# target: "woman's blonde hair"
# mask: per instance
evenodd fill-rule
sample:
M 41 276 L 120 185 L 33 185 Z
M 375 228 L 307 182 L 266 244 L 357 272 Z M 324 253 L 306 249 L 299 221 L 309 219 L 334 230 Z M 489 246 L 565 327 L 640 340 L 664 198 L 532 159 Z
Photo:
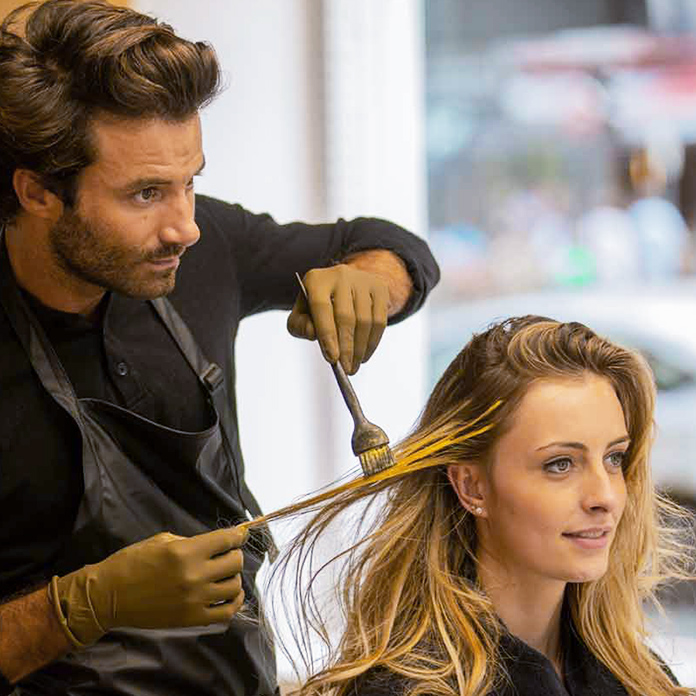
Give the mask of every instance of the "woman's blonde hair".
M 474 518 L 459 502 L 446 476 L 446 465 L 467 460 L 487 461 L 531 383 L 539 379 L 578 378 L 589 372 L 609 379 L 621 404 L 631 441 L 625 469 L 627 504 L 614 541 L 606 575 L 595 581 L 567 585 L 566 601 L 575 630 L 593 654 L 614 674 L 632 696 L 693 695 L 693 690 L 674 686 L 645 642 L 643 602 L 655 599 L 655 589 L 667 580 L 688 578 L 689 546 L 686 536 L 690 522 L 687 513 L 654 490 L 648 458 L 652 441 L 655 392 L 651 371 L 639 355 L 607 341 L 580 323 L 561 323 L 541 317 L 510 318 L 473 337 L 449 366 L 434 389 L 414 431 L 395 450 L 397 460 L 422 455 L 433 466 L 346 492 L 321 508 L 290 546 L 287 557 L 297 559 L 299 601 L 304 624 L 319 633 L 329 647 L 328 661 L 298 691 L 303 696 L 352 694 L 358 679 L 367 672 L 403 683 L 405 694 L 446 694 L 452 696 L 484 696 L 503 678 L 498 649 L 501 628 L 493 606 L 476 580 L 476 528 Z M 339 643 L 333 647 L 315 595 L 318 573 L 311 565 L 316 543 L 337 519 L 360 501 L 369 509 L 360 511 L 361 519 L 370 519 L 369 529 L 359 532 L 356 543 L 333 559 L 343 561 L 339 584 L 343 626 Z M 503 404 L 492 413 L 490 427 L 467 439 L 455 436 L 483 418 L 497 399 Z M 442 442 L 442 447 L 423 447 L 432 442 Z

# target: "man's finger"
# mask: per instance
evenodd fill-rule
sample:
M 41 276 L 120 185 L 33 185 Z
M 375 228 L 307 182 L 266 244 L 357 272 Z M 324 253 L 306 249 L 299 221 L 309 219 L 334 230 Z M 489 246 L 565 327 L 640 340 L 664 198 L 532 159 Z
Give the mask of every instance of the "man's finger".
M 355 294 L 354 302 L 355 314 L 355 325 L 353 347 L 353 356 L 350 374 L 356 373 L 365 358 L 372 329 L 373 319 L 373 302 L 372 295 L 368 292 L 363 291 Z
M 335 327 L 338 335 L 338 345 L 340 353 L 339 359 L 345 371 L 350 374 L 352 370 L 354 349 L 354 338 L 356 321 L 353 291 L 351 285 L 341 284 L 336 287 L 333 297 L 333 310 Z
M 294 308 L 288 317 L 287 324 L 287 329 L 290 334 L 295 337 L 312 341 L 316 339 L 316 332 L 311 317 L 307 314 L 298 314 Z
M 295 337 L 311 340 L 315 340 L 316 336 L 314 325 L 310 316 L 308 306 L 304 297 L 301 292 L 297 298 L 289 315 L 287 321 L 287 328 L 289 333 Z
M 239 549 L 244 543 L 249 535 L 246 529 L 238 527 L 228 527 L 197 535 L 188 539 L 181 540 L 185 543 L 195 544 L 198 551 L 210 558 L 224 554 L 233 549 Z
M 203 566 L 205 577 L 213 581 L 218 581 L 235 575 L 242 572 L 244 560 L 242 551 L 238 549 L 233 549 L 224 554 L 215 557 L 211 559 Z
M 226 623 L 230 621 L 236 613 L 240 610 L 243 605 L 245 597 L 245 593 L 242 589 L 232 602 L 228 602 L 217 604 L 207 607 L 203 613 L 205 617 L 205 622 L 209 624 L 216 623 Z
M 388 322 L 389 296 L 387 291 L 378 291 L 373 294 L 372 309 L 372 322 L 370 334 L 363 362 L 368 361 L 375 351 L 381 339 Z
M 336 362 L 339 358 L 340 354 L 339 347 L 339 341 L 334 318 L 334 307 L 331 300 L 331 295 L 322 295 L 321 299 L 313 297 L 310 293 L 309 299 L 311 311 L 311 316 L 313 321 L 316 337 L 320 344 L 324 356 L 326 360 L 332 363 Z
M 242 575 L 240 573 L 208 585 L 206 595 L 206 601 L 210 604 L 225 601 L 233 601 L 242 590 Z

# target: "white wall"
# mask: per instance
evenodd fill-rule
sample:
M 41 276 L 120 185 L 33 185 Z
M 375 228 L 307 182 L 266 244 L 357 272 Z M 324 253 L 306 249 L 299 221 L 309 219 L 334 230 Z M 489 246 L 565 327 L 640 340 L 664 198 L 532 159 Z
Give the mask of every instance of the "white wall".
M 330 217 L 372 215 L 390 219 L 422 235 L 426 228 L 426 165 L 424 143 L 423 63 L 425 58 L 422 3 L 417 0 L 326 0 L 324 15 L 326 165 L 327 209 Z M 353 380 L 367 417 L 385 429 L 393 441 L 406 434 L 423 405 L 426 380 L 427 346 L 425 312 L 420 313 L 387 331 L 378 351 Z M 332 458 L 341 472 L 352 465 L 352 454 L 345 444 L 351 433 L 351 422 L 339 400 L 333 400 L 334 421 L 338 424 L 332 446 Z

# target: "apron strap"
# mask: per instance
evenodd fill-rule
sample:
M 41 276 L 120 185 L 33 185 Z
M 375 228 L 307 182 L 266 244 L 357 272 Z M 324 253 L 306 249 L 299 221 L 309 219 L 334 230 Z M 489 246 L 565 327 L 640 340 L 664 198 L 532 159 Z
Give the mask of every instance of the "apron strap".
M 169 300 L 162 297 L 149 300 L 184 356 L 198 376 L 200 381 L 207 392 L 219 417 L 223 442 L 225 448 L 235 469 L 235 479 L 239 496 L 247 511 L 254 517 L 262 516 L 262 510 L 245 482 L 243 460 L 239 447 L 235 447 L 237 429 L 232 422 L 231 413 L 223 370 L 215 363 L 210 361 L 205 357 L 186 324 Z M 277 557 L 278 551 L 267 524 L 262 529 L 264 544 L 272 562 Z
M 81 415 L 78 403 L 78 398 L 68 377 L 51 343 L 40 324 L 27 304 L 14 280 L 14 276 L 5 242 L 4 228 L 0 228 L 0 303 L 4 309 L 9 321 L 33 367 L 44 387 L 53 397 L 77 422 L 81 424 Z

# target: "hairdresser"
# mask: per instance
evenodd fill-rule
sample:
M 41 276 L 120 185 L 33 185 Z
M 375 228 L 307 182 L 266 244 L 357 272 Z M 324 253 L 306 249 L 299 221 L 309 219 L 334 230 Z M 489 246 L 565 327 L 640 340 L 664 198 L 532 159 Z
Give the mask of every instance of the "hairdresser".
M 262 629 L 254 578 L 272 541 L 266 532 L 248 537 L 234 525 L 261 512 L 245 483 L 237 429 L 234 392 L 234 339 L 241 318 L 267 309 L 292 308 L 287 325 L 293 336 L 319 339 L 324 356 L 354 373 L 376 348 L 387 321 L 398 321 L 420 307 L 439 274 L 425 243 L 392 223 L 364 218 L 319 225 L 281 224 L 232 204 L 194 194 L 194 179 L 204 166 L 199 111 L 219 90 L 219 68 L 212 48 L 180 38 L 169 27 L 137 12 L 93 1 L 51 0 L 9 16 L 0 29 L 0 504 L 0 694 L 135 694 L 263 696 L 277 693 L 273 651 Z M 296 270 L 305 278 L 313 322 L 306 303 L 297 299 Z

